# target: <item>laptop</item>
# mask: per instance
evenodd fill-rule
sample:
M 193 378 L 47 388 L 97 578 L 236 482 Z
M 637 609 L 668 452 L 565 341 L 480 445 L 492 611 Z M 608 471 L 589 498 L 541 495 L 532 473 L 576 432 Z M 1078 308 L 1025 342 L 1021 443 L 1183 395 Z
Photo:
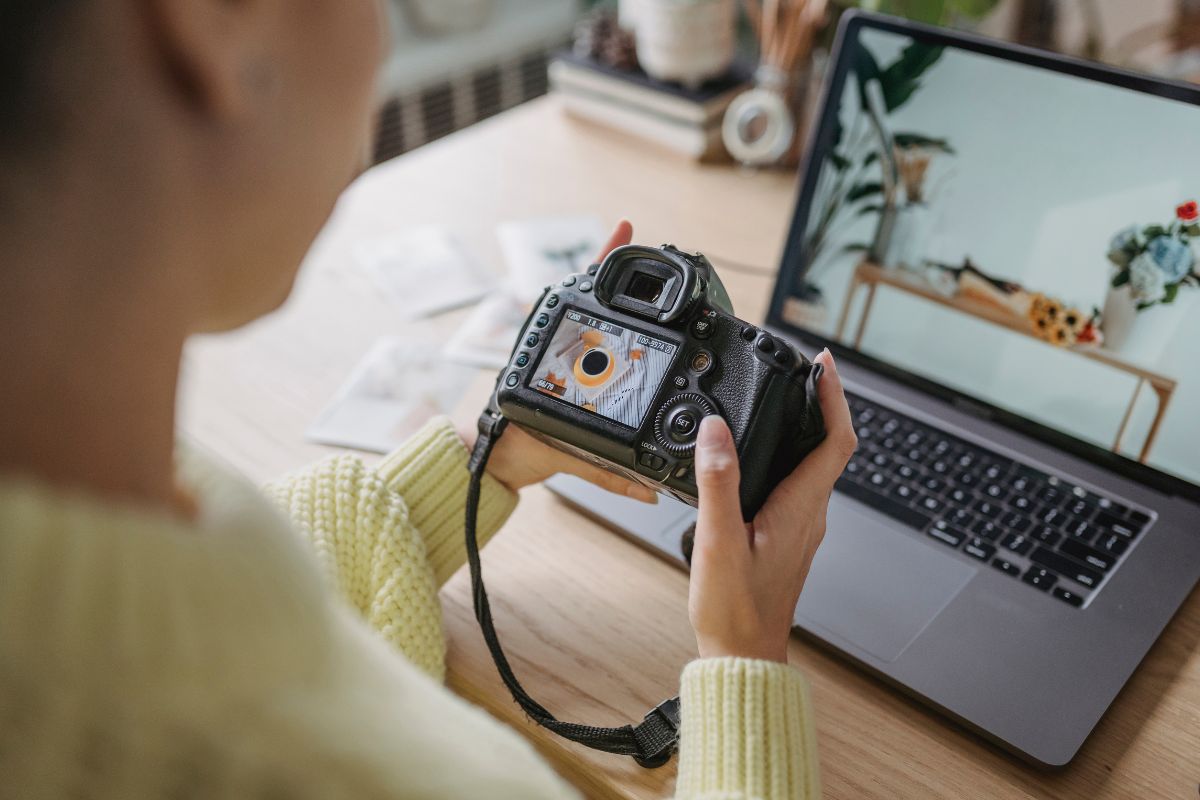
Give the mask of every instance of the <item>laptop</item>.
M 869 14 L 851 14 L 842 23 L 810 139 L 795 210 L 766 326 L 811 354 L 828 345 L 837 355 L 861 443 L 834 494 L 822 543 L 794 616 L 796 628 L 962 725 L 1035 765 L 1052 768 L 1069 763 L 1200 577 L 1200 284 L 1186 236 L 1199 231 L 1190 201 L 1200 190 L 1200 90 L 1056 55 Z M 695 510 L 666 498 L 653 510 L 561 476 L 551 488 L 569 503 L 685 566 Z

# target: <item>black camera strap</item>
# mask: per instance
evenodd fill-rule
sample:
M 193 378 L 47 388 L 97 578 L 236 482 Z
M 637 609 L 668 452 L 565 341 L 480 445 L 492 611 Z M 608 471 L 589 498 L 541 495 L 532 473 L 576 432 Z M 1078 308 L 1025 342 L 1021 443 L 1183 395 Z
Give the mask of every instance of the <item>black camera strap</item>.
M 482 482 L 487 462 L 496 443 L 509 423 L 495 408 L 489 408 L 479 419 L 479 435 L 468 464 L 470 476 L 465 515 L 465 539 L 472 585 L 475 615 L 500 676 L 510 691 L 514 700 L 535 722 L 562 737 L 594 749 L 633 757 L 642 767 L 653 768 L 667 764 L 677 744 L 680 719 L 679 697 L 671 698 L 650 711 L 639 724 L 612 728 L 597 727 L 559 720 L 527 693 L 516 677 L 503 651 L 494 626 L 483 578 L 476 528 Z

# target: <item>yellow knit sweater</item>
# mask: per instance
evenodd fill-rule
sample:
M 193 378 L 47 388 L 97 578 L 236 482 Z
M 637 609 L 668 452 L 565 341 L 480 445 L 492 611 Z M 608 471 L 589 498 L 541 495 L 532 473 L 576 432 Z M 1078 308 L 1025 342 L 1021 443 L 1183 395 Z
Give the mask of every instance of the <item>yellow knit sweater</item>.
M 437 589 L 465 560 L 462 525 L 467 454 L 450 425 L 438 420 L 372 471 L 351 457 L 335 458 L 267 488 L 268 495 L 291 517 L 291 524 L 255 488 L 195 456 L 181 458 L 180 477 L 200 499 L 201 517 L 194 524 L 16 480 L 0 483 L 0 798 L 508 798 L 530 800 L 575 796 L 519 735 L 441 687 L 444 653 Z M 681 677 L 683 727 L 676 797 L 714 800 L 816 797 L 819 792 L 807 691 L 800 675 L 784 665 L 740 659 L 712 659 L 689 663 Z M 509 515 L 516 497 L 488 478 L 481 503 L 480 540 L 490 537 Z M 297 528 L 313 547 L 299 544 Z

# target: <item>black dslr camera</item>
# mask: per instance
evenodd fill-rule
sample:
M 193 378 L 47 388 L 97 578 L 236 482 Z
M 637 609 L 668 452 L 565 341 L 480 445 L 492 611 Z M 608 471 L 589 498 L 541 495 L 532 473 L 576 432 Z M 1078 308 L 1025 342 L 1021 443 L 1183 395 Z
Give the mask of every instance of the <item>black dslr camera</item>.
M 744 518 L 751 519 L 777 484 L 825 437 L 816 388 L 821 369 L 780 339 L 734 317 L 727 292 L 707 259 L 667 245 L 660 249 L 632 245 L 615 249 L 602 263 L 546 289 L 522 331 L 508 367 L 500 375 L 492 404 L 503 416 L 562 450 L 694 505 L 698 499 L 692 460 L 701 419 L 710 414 L 723 415 L 732 431 L 741 465 L 741 499 Z

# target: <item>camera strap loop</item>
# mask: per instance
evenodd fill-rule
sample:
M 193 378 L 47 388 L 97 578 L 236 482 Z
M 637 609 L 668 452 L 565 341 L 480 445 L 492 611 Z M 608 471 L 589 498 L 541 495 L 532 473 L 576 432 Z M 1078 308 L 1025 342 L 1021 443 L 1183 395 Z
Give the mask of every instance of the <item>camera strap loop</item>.
M 479 436 L 468 463 L 470 474 L 465 516 L 465 539 L 472 585 L 475 615 L 500 676 L 521 708 L 538 724 L 567 739 L 601 751 L 632 756 L 642 767 L 653 768 L 667 764 L 677 744 L 680 721 L 679 697 L 671 698 L 650 711 L 639 725 L 607 728 L 560 721 L 529 695 L 518 681 L 501 647 L 493 622 L 483 578 L 476 528 L 482 482 L 487 462 L 496 443 L 509 423 L 495 408 L 489 408 L 479 419 Z

